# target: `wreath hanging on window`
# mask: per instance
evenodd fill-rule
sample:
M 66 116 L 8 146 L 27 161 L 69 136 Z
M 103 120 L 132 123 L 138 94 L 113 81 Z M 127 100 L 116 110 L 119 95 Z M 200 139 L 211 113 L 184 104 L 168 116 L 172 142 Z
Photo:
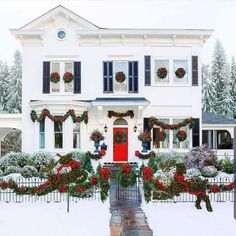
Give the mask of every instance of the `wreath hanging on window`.
M 126 132 L 124 131 L 116 131 L 115 136 L 115 143 L 125 143 L 126 141 Z
M 178 138 L 179 142 L 185 141 L 187 137 L 187 133 L 185 131 L 181 130 L 177 132 L 176 137 Z
M 126 76 L 123 71 L 119 71 L 118 73 L 117 71 L 115 78 L 117 82 L 121 83 L 125 81 L 126 80 Z
M 63 77 L 64 82 L 66 83 L 70 83 L 73 79 L 74 77 L 72 73 L 70 72 L 65 72 L 64 76 Z
M 165 132 L 163 131 L 165 130 L 161 130 L 157 132 L 156 135 L 156 140 L 159 141 L 164 141 L 165 140 L 167 136 Z
M 50 76 L 50 81 L 54 83 L 56 83 L 60 81 L 60 76 L 58 72 L 52 72 Z
M 167 78 L 166 77 L 168 72 L 166 68 L 164 67 L 160 67 L 157 71 L 157 76 L 161 79 Z
M 179 68 L 175 71 L 175 75 L 179 78 L 183 78 L 185 76 L 186 72 L 184 69 L 184 68 L 181 67 Z

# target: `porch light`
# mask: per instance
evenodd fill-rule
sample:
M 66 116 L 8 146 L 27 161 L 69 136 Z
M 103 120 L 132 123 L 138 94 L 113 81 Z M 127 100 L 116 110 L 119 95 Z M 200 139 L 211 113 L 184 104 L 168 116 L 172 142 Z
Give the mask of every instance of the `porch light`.
M 136 125 L 136 123 L 134 127 L 134 132 L 137 132 L 137 128 L 138 129 Z
M 14 129 L 11 131 L 16 132 L 16 128 L 12 128 Z
M 105 133 L 107 132 L 108 128 L 105 123 L 104 129 Z

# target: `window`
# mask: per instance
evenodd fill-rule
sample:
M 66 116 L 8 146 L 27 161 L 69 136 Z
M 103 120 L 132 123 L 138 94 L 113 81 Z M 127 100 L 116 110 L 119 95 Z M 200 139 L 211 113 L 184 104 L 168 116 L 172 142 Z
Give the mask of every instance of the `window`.
M 173 65 L 173 69 L 174 69 L 173 73 L 174 77 L 174 82 L 177 83 L 187 83 L 188 81 L 188 61 L 186 60 L 174 60 Z M 176 74 L 178 70 L 182 70 L 183 68 L 184 74 L 181 75 L 183 76 L 178 77 Z
M 153 130 L 153 147 L 156 148 L 169 148 L 169 143 L 170 133 L 168 129 L 165 129 L 165 130 L 160 127 L 154 127 Z M 164 141 L 158 141 L 158 138 L 156 138 L 160 135 L 158 135 L 160 131 L 164 131 L 166 135 L 166 137 Z M 169 119 L 161 119 L 160 121 L 165 123 L 169 123 L 170 122 Z
M 45 120 L 41 120 L 39 124 L 39 147 L 40 149 L 44 149 L 45 147 Z
M 188 149 L 190 148 L 190 131 L 189 127 L 182 127 L 179 129 L 174 129 L 173 132 L 173 148 L 177 148 Z M 184 141 L 180 142 L 177 137 L 177 133 L 181 130 L 182 130 L 186 132 L 187 136 L 187 137 Z M 178 119 L 174 119 L 173 122 L 173 124 L 177 124 L 183 121 L 183 120 Z
M 114 82 L 114 91 L 117 93 L 127 93 L 128 89 L 128 62 L 126 61 L 115 61 L 113 62 L 114 70 L 114 76 L 113 74 Z M 118 73 L 122 71 L 125 77 L 124 81 L 116 79 Z M 118 82 L 121 81 L 123 82 Z
M 217 133 L 217 149 L 232 149 L 233 147 L 233 146 L 230 133 L 226 130 L 218 130 Z
M 61 122 L 54 122 L 54 145 L 56 149 L 60 149 L 63 148 L 63 127 Z
M 155 83 L 168 83 L 169 81 L 169 61 L 167 60 L 155 60 L 155 69 L 154 73 L 155 73 L 154 77 L 155 79 Z M 166 76 L 163 72 L 162 74 L 164 75 L 162 78 L 161 74 L 159 77 L 157 74 L 158 70 L 164 69 L 164 67 L 167 71 Z
M 81 142 L 80 127 L 80 123 L 74 123 L 73 126 L 73 148 L 76 149 L 80 149 L 81 147 Z
M 74 82 L 73 80 L 70 82 L 65 83 L 63 79 L 65 73 L 68 72 L 72 73 L 73 75 L 73 62 L 52 62 L 51 65 L 51 73 L 56 72 L 59 74 L 60 78 L 60 80 L 56 83 L 55 83 L 51 81 L 51 92 L 54 93 L 58 93 L 62 92 L 67 93 L 71 93 L 73 92 L 73 88 Z
M 57 36 L 59 40 L 61 40 L 65 39 L 66 35 L 66 34 L 64 30 L 60 30 L 57 32 Z

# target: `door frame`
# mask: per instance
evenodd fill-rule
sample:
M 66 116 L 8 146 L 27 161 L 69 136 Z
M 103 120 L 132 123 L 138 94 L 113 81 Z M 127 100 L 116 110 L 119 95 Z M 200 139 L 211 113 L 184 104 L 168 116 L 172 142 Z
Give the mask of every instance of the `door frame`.
M 120 129 L 124 128 L 127 128 L 128 137 L 127 142 L 127 163 L 129 160 L 129 126 L 127 125 L 113 125 L 112 128 L 112 158 L 113 156 L 112 160 L 113 162 L 117 162 L 119 161 L 114 161 L 114 128 L 122 128 Z M 126 162 L 125 160 L 124 162 Z

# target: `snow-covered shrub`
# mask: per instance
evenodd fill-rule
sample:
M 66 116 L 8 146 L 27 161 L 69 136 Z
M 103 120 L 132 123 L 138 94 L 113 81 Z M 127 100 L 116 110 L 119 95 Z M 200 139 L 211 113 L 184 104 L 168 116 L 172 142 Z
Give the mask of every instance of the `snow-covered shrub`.
M 72 156 L 73 159 L 76 160 L 81 161 L 81 160 L 85 154 L 84 152 L 80 152 L 74 151 L 75 152 L 71 152 Z
M 4 172 L 0 169 L 0 177 L 3 176 L 4 176 Z
M 234 161 L 232 160 L 227 156 L 223 159 L 222 164 L 222 171 L 228 174 L 233 174 L 234 172 Z
M 212 161 L 213 156 L 214 158 L 214 153 L 205 145 L 198 147 L 194 147 L 187 155 L 187 167 L 188 169 L 192 168 L 196 168 L 200 169 L 204 167 L 204 166 L 208 166 L 213 164 Z
M 41 168 L 49 164 L 50 162 L 50 160 L 55 160 L 51 154 L 47 152 L 38 152 L 33 154 L 33 158 L 32 158 L 34 162 L 34 164 L 33 164 L 35 168 L 36 168 L 39 172 Z
M 46 179 L 49 177 L 46 171 L 46 167 L 44 166 L 42 166 L 40 170 L 39 169 L 38 174 L 39 178 Z
M 91 159 L 87 156 L 85 152 L 72 152 L 72 157 L 73 159 L 81 162 L 81 167 L 90 173 L 94 173 L 94 171 L 91 161 Z
M 5 168 L 4 175 L 8 175 L 14 173 L 20 173 L 21 172 L 21 168 L 17 166 L 8 166 Z
M 21 169 L 21 175 L 26 178 L 35 177 L 39 176 L 38 175 L 38 172 L 36 168 L 32 166 L 27 165 L 25 166 Z
M 185 176 L 188 178 L 197 178 L 201 176 L 201 173 L 199 169 L 191 168 L 192 169 L 187 169 L 186 172 Z
M 170 162 L 168 161 L 175 160 L 176 162 L 177 163 L 186 163 L 186 158 L 185 154 L 178 152 L 170 151 L 172 152 L 162 152 L 156 153 L 156 158 L 160 160 L 160 162 L 165 163 Z
M 4 170 L 9 166 L 15 166 L 22 167 L 26 165 L 31 165 L 33 163 L 32 156 L 30 154 L 21 152 L 15 153 L 16 152 L 12 152 L 8 153 L 0 158 L 0 167 L 3 171 Z
M 206 166 L 202 168 L 201 171 L 202 176 L 211 178 L 216 177 L 218 173 L 217 169 L 213 166 Z

